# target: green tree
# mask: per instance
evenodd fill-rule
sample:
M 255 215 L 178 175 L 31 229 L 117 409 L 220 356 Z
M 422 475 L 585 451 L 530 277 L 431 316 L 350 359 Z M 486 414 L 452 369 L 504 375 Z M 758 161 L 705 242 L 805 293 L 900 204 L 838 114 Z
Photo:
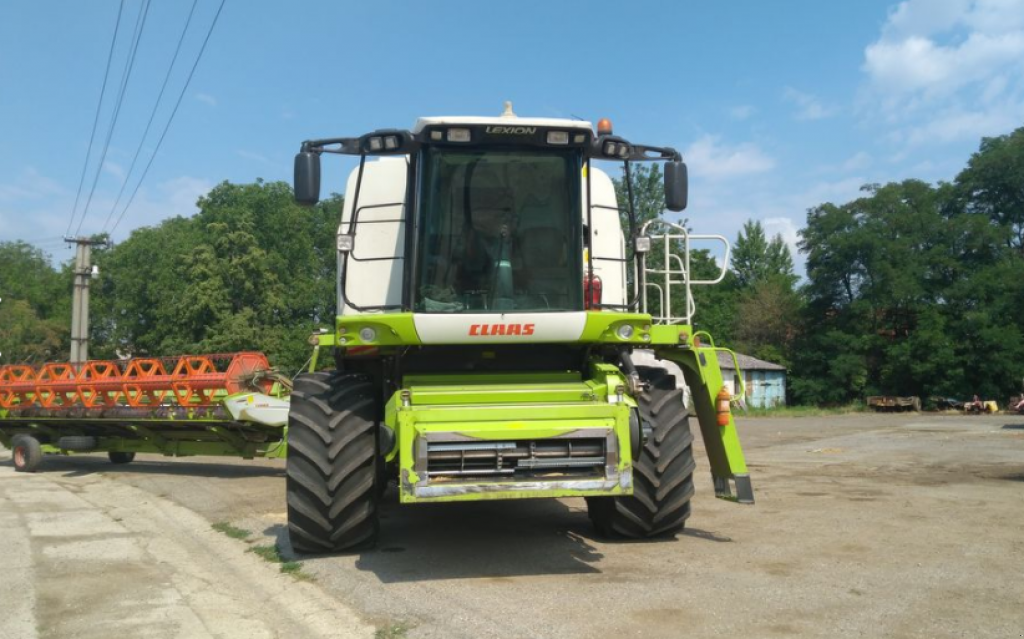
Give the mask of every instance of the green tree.
M 35 362 L 64 358 L 69 348 L 70 306 L 71 290 L 70 269 L 65 267 L 66 274 L 54 268 L 47 254 L 24 242 L 0 242 L 0 363 Z
M 979 151 L 972 155 L 965 169 L 957 177 L 955 183 L 966 213 L 982 215 L 1004 231 L 1006 244 L 1020 252 L 1024 252 L 1024 126 L 1007 135 L 982 139 Z
M 65 325 L 53 319 L 42 319 L 25 299 L 5 298 L 0 303 L 0 364 L 25 363 L 37 363 L 62 359 L 67 338 Z
M 309 355 L 308 336 L 316 327 L 332 325 L 335 312 L 335 261 L 334 238 L 343 199 L 336 195 L 309 209 L 295 204 L 288 184 L 258 182 L 251 184 L 221 183 L 198 201 L 200 211 L 193 217 L 168 219 L 156 227 L 136 229 L 126 241 L 96 256 L 102 270 L 94 300 L 94 351 L 110 357 L 117 353 L 159 356 L 203 351 L 264 350 L 276 366 L 295 371 Z
M 790 289 L 794 287 L 798 279 L 794 271 L 792 255 L 781 235 L 777 234 L 769 240 L 760 221 L 748 220 L 738 235 L 732 251 L 731 266 L 736 285 L 741 290 L 771 279 L 781 279 L 784 287 Z

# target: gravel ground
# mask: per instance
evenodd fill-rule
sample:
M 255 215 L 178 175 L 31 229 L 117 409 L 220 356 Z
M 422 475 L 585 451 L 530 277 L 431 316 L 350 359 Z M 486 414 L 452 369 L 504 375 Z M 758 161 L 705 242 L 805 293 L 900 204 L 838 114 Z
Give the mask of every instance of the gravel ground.
M 838 417 L 739 419 L 758 504 L 748 507 L 714 499 L 705 459 L 698 454 L 698 491 L 688 529 L 675 540 L 616 544 L 594 536 L 581 499 L 400 506 L 392 493 L 382 509 L 382 535 L 377 549 L 354 555 L 302 559 L 302 570 L 315 581 L 284 586 L 310 588 L 378 628 L 379 636 L 416 638 L 493 637 L 788 637 L 1024 637 L 1024 416 L 882 415 L 863 414 Z M 0 488 L 9 499 L 36 481 L 49 481 L 71 492 L 97 486 L 130 489 L 150 503 L 181 507 L 210 523 L 226 522 L 286 547 L 283 466 L 272 461 L 171 460 L 147 455 L 117 471 L 98 456 L 50 459 L 37 477 L 13 476 L 8 462 L 0 463 Z M 71 636 L 47 608 L 62 597 L 53 590 L 80 589 L 92 579 L 72 561 L 54 564 L 32 534 L 30 513 L 10 517 L 8 504 L 0 499 L 0 526 L 21 550 L 0 581 L 0 598 L 4 598 L 4 583 L 33 582 L 50 593 L 34 602 L 43 636 Z M 211 592 L 232 592 L 249 587 L 245 577 L 226 573 Z M 152 546 L 140 564 L 166 561 Z M 211 542 L 238 546 L 238 556 L 246 542 L 215 537 Z M 132 516 L 137 505 L 120 503 L 121 516 Z M 216 551 L 222 562 L 232 561 L 229 548 Z M 144 583 L 154 579 L 154 568 L 140 571 Z M 25 559 L 25 543 L 38 549 Z M 11 533 L 29 526 L 29 536 Z M 268 628 L 274 634 L 287 620 Z

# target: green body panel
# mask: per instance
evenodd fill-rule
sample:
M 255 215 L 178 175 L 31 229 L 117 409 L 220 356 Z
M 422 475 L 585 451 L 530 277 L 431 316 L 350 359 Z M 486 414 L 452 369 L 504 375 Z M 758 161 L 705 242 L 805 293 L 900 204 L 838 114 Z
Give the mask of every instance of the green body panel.
M 414 442 L 434 433 L 485 441 L 556 438 L 588 424 L 614 429 L 624 460 L 629 460 L 628 407 L 636 407 L 636 400 L 624 391 L 629 386 L 617 366 L 592 361 L 587 372 L 408 375 L 386 405 L 384 425 L 395 432 L 393 449 L 385 453 L 387 461 L 397 461 L 402 502 L 423 501 L 411 489 L 422 479 L 415 469 Z M 683 324 L 654 325 L 649 314 L 589 311 L 579 343 L 626 345 L 653 349 L 659 358 L 673 361 L 681 367 L 693 401 L 692 409 L 700 426 L 718 496 L 747 503 L 753 500 L 747 468 L 731 411 L 726 426 L 719 427 L 715 402 L 724 382 L 717 358 L 718 349 L 710 335 Z M 343 316 L 337 319 L 337 335 L 321 335 L 320 346 L 332 343 L 346 347 L 396 347 L 420 345 L 412 313 Z M 428 498 L 432 501 L 440 501 L 596 494 L 629 494 L 631 489 L 618 486 L 595 492 L 553 485 L 529 490 L 501 490 L 501 482 L 496 481 L 479 490 Z M 371 343 L 359 339 L 359 330 L 372 327 L 378 336 Z M 630 339 L 620 337 L 617 330 L 626 323 L 634 327 Z M 619 460 L 624 470 L 628 462 Z M 730 485 L 736 485 L 735 497 Z
M 400 497 L 402 503 L 543 497 L 625 495 L 632 493 L 632 468 L 628 419 L 635 402 L 614 392 L 626 382 L 614 367 L 593 365 L 591 372 L 599 375 L 585 381 L 580 373 L 535 373 L 460 375 L 410 375 L 386 405 L 384 425 L 396 432 L 395 447 L 386 458 L 398 461 Z M 614 454 L 600 475 L 527 481 L 491 480 L 476 478 L 472 481 L 432 480 L 424 474 L 426 449 L 430 442 L 517 442 L 585 438 L 605 440 Z
M 421 341 L 416 331 L 412 313 L 389 313 L 387 314 L 349 315 L 336 317 L 337 345 L 346 347 L 361 346 L 391 346 L 420 345 Z M 376 334 L 376 338 L 372 341 L 363 341 L 358 334 L 362 328 L 372 328 Z
M 717 352 L 727 350 L 718 348 L 708 339 L 711 345 L 692 348 L 676 346 L 654 349 L 658 357 L 675 362 L 683 372 L 687 386 L 691 389 L 692 409 L 697 416 L 715 484 L 716 496 L 727 499 L 734 499 L 729 482 L 736 483 L 736 499 L 742 503 L 753 503 L 753 498 L 748 471 L 736 428 L 733 413 L 729 412 L 727 426 L 718 426 L 716 398 L 725 384 L 718 361 Z

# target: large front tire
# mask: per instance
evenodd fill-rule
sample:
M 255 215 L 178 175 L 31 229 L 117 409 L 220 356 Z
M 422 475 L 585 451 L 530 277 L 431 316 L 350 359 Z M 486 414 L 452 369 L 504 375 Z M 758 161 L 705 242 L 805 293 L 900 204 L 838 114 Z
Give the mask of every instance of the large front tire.
M 376 540 L 379 528 L 377 508 L 378 478 L 377 396 L 372 382 L 364 374 L 322 373 L 301 374 L 295 381 L 290 404 L 286 477 L 289 533 L 292 547 L 297 552 L 311 554 L 346 551 L 372 546 Z
M 672 535 L 682 530 L 691 511 L 690 501 L 694 493 L 693 475 L 695 465 L 687 412 L 683 402 L 683 391 L 676 388 L 676 378 L 663 369 L 642 367 L 638 369 L 647 387 L 638 400 L 642 420 L 650 430 L 642 451 L 633 468 L 634 492 L 632 496 L 587 498 L 588 510 L 593 524 L 602 535 L 612 538 L 640 539 Z

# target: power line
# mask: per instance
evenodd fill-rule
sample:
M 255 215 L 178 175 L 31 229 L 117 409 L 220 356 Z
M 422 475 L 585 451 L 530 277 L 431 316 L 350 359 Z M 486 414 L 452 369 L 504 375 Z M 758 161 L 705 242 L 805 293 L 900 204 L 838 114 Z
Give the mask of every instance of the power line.
M 132 175 L 138 159 L 157 112 L 177 59 L 199 0 L 194 0 L 183 29 L 166 75 L 150 116 L 120 190 L 102 228 L 105 229 L 110 223 Z
M 88 212 L 109 147 L 116 125 L 126 91 L 131 75 L 144 28 L 150 5 L 150 0 L 144 0 L 137 20 L 134 38 L 123 75 L 119 93 L 102 153 L 97 164 L 90 192 L 83 210 L 82 217 L 74 234 L 79 235 L 87 217 Z
M 132 194 L 117 220 L 109 232 L 111 236 L 123 219 L 135 198 L 154 161 L 170 127 L 206 48 L 226 1 L 221 0 L 220 4 L 193 65 L 165 127 L 149 160 Z
M 67 229 L 64 235 L 68 236 L 77 214 L 77 210 L 92 150 L 108 79 L 120 23 L 124 7 L 124 0 L 121 0 L 109 51 L 100 97 L 97 106 L 86 156 L 84 163 L 76 197 Z

